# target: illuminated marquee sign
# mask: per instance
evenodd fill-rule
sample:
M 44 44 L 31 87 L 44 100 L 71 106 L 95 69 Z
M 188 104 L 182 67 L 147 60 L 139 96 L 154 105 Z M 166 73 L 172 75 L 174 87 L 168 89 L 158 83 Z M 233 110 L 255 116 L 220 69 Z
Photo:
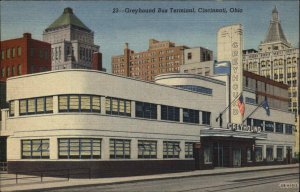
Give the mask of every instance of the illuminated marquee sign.
M 234 131 L 240 131 L 247 132 L 260 133 L 262 130 L 263 129 L 259 126 L 253 126 L 241 124 L 228 123 L 227 125 L 227 129 Z

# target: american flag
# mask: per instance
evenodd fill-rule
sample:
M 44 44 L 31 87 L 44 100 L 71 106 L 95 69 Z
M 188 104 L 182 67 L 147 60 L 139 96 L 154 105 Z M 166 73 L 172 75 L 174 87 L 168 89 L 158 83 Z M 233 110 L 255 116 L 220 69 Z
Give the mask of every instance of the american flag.
M 242 116 L 244 116 L 245 110 L 245 105 L 243 97 L 243 95 L 241 94 L 238 100 L 238 107 L 240 112 Z

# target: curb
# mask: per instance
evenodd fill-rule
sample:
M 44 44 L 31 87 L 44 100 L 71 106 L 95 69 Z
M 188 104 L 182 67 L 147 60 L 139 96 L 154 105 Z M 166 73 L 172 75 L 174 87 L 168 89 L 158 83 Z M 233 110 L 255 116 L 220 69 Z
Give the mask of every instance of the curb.
M 65 189 L 77 187 L 86 187 L 101 186 L 119 184 L 130 183 L 134 183 L 150 181 L 165 180 L 178 179 L 183 178 L 196 177 L 205 176 L 224 175 L 240 173 L 255 172 L 259 171 L 276 170 L 284 169 L 297 168 L 299 169 L 299 164 L 298 164 L 294 166 L 286 167 L 266 168 L 255 170 L 246 170 L 227 172 L 216 173 L 212 173 L 200 174 L 202 173 L 191 175 L 186 175 L 174 176 L 159 178 L 142 178 L 134 180 L 124 181 L 119 181 L 107 183 L 103 183 L 85 184 L 69 186 L 62 186 L 58 187 L 44 188 L 20 190 L 16 190 L 14 191 L 27 192 L 35 192 L 43 190 L 43 191 L 54 190 Z

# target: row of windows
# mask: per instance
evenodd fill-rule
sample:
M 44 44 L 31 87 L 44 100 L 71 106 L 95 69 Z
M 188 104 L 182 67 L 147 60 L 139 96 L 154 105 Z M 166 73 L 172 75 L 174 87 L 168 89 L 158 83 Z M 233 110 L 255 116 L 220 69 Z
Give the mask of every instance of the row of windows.
M 97 138 L 59 138 L 58 141 L 58 157 L 61 159 L 101 159 L 101 139 Z M 35 139 L 31 140 L 22 140 L 21 143 L 22 159 L 49 159 L 49 139 Z M 110 155 L 110 159 L 131 159 L 131 140 L 123 139 L 110 139 L 109 144 Z M 157 141 L 147 140 L 138 140 L 137 149 L 138 147 L 138 158 L 143 159 L 157 159 Z M 180 142 L 176 141 L 163 141 L 163 158 L 179 158 L 181 150 L 180 146 Z M 193 158 L 193 142 L 185 142 L 185 158 Z
M 16 47 L 18 48 L 10 48 L 6 49 L 6 52 L 5 50 L 1 50 L 1 60 L 8 59 L 16 57 L 16 55 L 19 56 L 21 56 L 22 52 L 22 48 L 20 47 Z
M 212 95 L 212 89 L 200 86 L 190 85 L 175 85 L 175 87 L 176 87 L 184 89 L 193 91 L 198 93 L 202 93 Z
M 40 98 L 36 98 L 24 99 L 20 100 L 19 111 L 20 111 L 20 115 L 27 115 L 38 114 L 49 113 L 53 113 L 53 97 L 38 97 Z M 10 104 L 10 115 L 13 116 L 15 112 L 14 111 L 14 101 L 11 101 Z
M 17 75 L 21 75 L 22 69 L 21 64 L 16 65 L 18 66 L 6 67 L 7 68 L 3 67 L 1 70 L 1 75 L 2 79 L 4 77 L 8 77 Z
M 59 97 L 59 112 L 91 112 L 100 113 L 101 109 L 101 103 L 100 96 L 82 95 L 62 95 L 60 96 Z
M 101 113 L 101 97 L 93 95 L 59 95 L 58 98 L 58 112 L 88 112 Z M 49 96 L 48 97 L 44 97 L 25 99 L 20 100 L 19 107 L 20 111 L 20 115 L 29 115 L 47 113 L 53 113 L 53 97 Z M 131 116 L 131 101 L 123 99 L 118 98 L 106 97 L 106 101 L 105 106 L 106 110 L 106 114 L 126 116 Z M 157 104 L 135 101 L 135 109 L 136 117 L 151 119 L 157 119 Z M 180 122 L 180 108 L 178 107 L 163 105 L 161 105 L 161 120 L 175 121 Z M 199 124 L 200 120 L 199 114 L 200 110 L 187 109 L 183 109 L 183 122 Z M 206 111 L 202 111 L 201 113 L 202 124 L 210 125 L 211 113 Z M 9 113 L 11 117 L 15 115 L 15 105 L 14 101 L 10 101 Z
M 255 158 L 257 162 L 262 161 L 263 161 L 263 150 L 262 146 L 256 146 L 255 149 Z M 266 149 L 266 160 L 268 161 L 272 161 L 274 160 L 274 156 L 273 153 L 274 149 L 273 146 L 267 146 Z M 276 159 L 279 161 L 283 161 L 284 155 L 284 147 L 282 146 L 277 146 L 276 149 L 276 155 L 277 153 Z M 291 156 L 292 154 L 292 148 L 289 146 L 287 146 L 287 152 L 288 150 Z
M 264 128 L 264 131 L 269 132 L 273 132 L 275 131 L 277 133 L 284 133 L 284 126 L 285 128 L 285 134 L 293 134 L 293 130 L 295 129 L 295 126 L 290 124 L 285 124 L 277 122 L 269 121 L 263 121 L 263 120 L 247 118 L 247 125 L 260 126 L 262 128 Z

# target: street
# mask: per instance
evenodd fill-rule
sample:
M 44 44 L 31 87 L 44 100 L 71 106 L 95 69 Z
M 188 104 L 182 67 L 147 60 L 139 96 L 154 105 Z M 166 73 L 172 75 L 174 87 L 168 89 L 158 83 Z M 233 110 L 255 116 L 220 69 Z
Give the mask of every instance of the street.
M 82 191 L 97 192 L 101 191 L 102 192 L 196 192 L 200 191 L 206 192 L 219 191 L 242 192 L 256 192 L 260 191 L 269 192 L 277 192 L 284 191 L 299 192 L 299 171 L 296 167 L 291 169 L 286 169 L 250 172 L 244 173 L 236 173 L 223 175 L 205 176 L 186 177 L 184 178 L 147 181 L 119 184 L 95 186 L 79 187 L 61 189 L 51 190 L 45 190 L 43 191 L 60 192 L 60 191 L 67 192 Z

